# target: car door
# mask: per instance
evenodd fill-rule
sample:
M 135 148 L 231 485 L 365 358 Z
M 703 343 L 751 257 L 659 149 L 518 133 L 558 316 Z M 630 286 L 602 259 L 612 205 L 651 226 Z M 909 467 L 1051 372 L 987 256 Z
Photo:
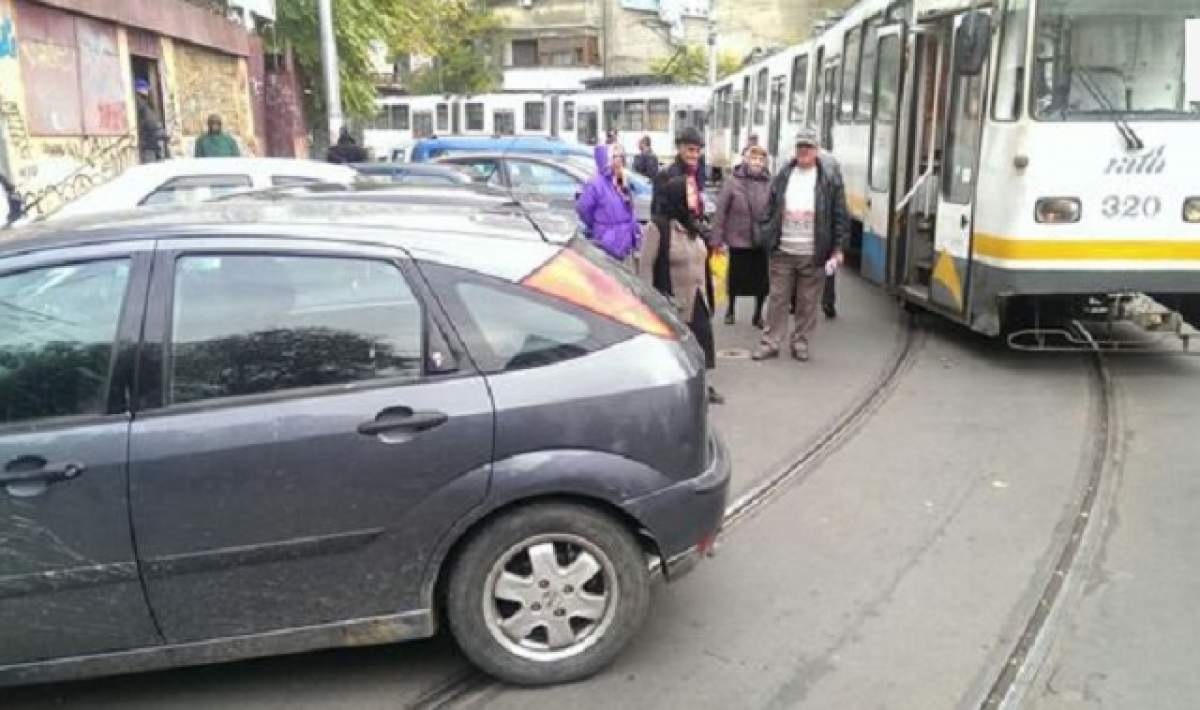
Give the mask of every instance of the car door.
M 133 426 L 130 463 L 132 517 L 149 600 L 167 642 L 175 643 L 321 625 L 364 616 L 399 622 L 418 606 L 424 565 L 439 535 L 484 498 L 492 453 L 493 407 L 483 379 L 447 345 L 445 324 L 405 274 L 406 263 L 395 249 L 339 246 L 315 241 L 181 240 L 161 243 L 151 295 L 158 308 L 148 313 L 146 355 L 140 363 L 147 411 Z
M 16 257 L 0 261 L 0 667 L 59 657 L 131 649 L 160 643 L 143 594 L 130 535 L 127 490 L 127 446 L 131 419 L 127 399 L 152 247 L 124 244 L 85 247 L 61 253 Z

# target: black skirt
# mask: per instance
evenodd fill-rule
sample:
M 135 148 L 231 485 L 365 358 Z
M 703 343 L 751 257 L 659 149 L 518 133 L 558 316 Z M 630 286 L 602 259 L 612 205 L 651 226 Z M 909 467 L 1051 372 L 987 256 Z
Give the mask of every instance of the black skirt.
M 732 297 L 743 296 L 766 296 L 769 292 L 769 270 L 767 253 L 763 250 L 752 248 L 730 248 L 730 262 L 727 276 L 728 280 L 728 295 Z

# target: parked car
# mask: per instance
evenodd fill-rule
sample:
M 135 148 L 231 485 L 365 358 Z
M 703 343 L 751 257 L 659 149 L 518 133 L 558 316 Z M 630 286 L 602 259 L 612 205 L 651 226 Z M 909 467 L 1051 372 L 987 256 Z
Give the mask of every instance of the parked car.
M 472 184 L 472 178 L 464 171 L 454 167 L 427 163 L 400 163 L 376 162 L 355 164 L 351 166 L 366 178 L 386 183 L 414 185 Z
M 354 181 L 358 173 L 350 167 L 307 160 L 268 158 L 190 158 L 163 161 L 138 165 L 70 202 L 46 218 L 52 220 L 83 216 L 144 206 L 177 205 L 199 202 L 234 192 L 276 186 L 324 182 L 349 183 Z
M 450 137 L 421 139 L 415 142 L 409 153 L 409 162 L 427 162 L 442 157 L 464 153 L 491 152 L 515 152 L 529 154 L 565 156 L 571 155 L 592 156 L 592 148 L 566 143 L 557 139 L 539 136 L 515 136 L 511 137 Z
M 408 201 L 379 202 L 279 196 L 127 213 L 18 229 L 0 245 L 0 598 L 0 685 L 39 682 L 431 636 L 444 618 L 469 659 L 507 682 L 542 684 L 582 678 L 605 666 L 642 626 L 656 569 L 674 582 L 711 548 L 722 519 L 730 477 L 730 458 L 708 424 L 704 362 L 698 347 L 669 305 L 571 231 L 535 230 L 521 206 L 452 209 L 415 193 Z
M 516 197 L 523 199 L 541 199 L 565 209 L 572 209 L 585 184 L 596 172 L 594 158 L 578 156 L 559 157 L 521 153 L 467 153 L 440 158 L 437 163 L 461 166 L 477 182 L 510 192 Z M 652 187 L 648 180 L 630 170 L 626 174 L 634 197 L 635 214 L 640 222 L 647 222 L 650 218 Z

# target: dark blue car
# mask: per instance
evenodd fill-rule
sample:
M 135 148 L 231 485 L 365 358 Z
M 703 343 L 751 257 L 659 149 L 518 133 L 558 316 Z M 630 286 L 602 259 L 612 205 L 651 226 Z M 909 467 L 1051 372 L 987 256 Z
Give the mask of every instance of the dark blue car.
M 730 476 L 729 456 L 708 426 L 704 363 L 698 347 L 667 303 L 568 230 L 532 226 L 527 211 L 509 200 L 458 188 L 417 188 L 409 199 L 395 187 L 381 199 L 278 194 L 17 230 L 0 247 L 0 686 L 432 636 L 444 622 L 476 665 L 512 683 L 538 684 L 580 679 L 605 666 L 643 625 L 654 571 L 676 580 L 711 546 L 722 520 Z

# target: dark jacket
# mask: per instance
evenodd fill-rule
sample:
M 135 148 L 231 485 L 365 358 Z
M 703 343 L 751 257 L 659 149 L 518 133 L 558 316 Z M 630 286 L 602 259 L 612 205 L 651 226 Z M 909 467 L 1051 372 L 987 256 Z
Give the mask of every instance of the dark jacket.
M 744 249 L 753 247 L 752 232 L 754 220 L 767 216 L 771 190 L 770 175 L 765 169 L 757 175 L 751 175 L 745 165 L 738 165 L 733 172 L 733 178 L 725 182 L 717 199 L 712 234 L 713 244 L 723 244 L 731 248 Z
M 4 227 L 13 222 L 21 216 L 23 201 L 14 184 L 4 175 L 0 173 L 0 197 L 4 197 L 0 204 L 0 214 L 5 215 L 0 221 L 0 227 Z
M 843 249 L 850 237 L 850 219 L 845 197 L 844 182 L 838 165 L 831 156 L 822 155 L 818 157 L 817 167 L 818 173 L 814 206 L 814 257 L 816 262 L 822 264 L 829 259 L 834 251 Z M 778 249 L 782 236 L 784 205 L 788 185 L 795 163 L 793 159 L 787 163 L 772 181 L 767 214 L 759 220 L 761 229 L 768 240 L 767 251 L 772 252 Z
M 661 212 L 660 188 L 673 178 L 688 175 L 687 164 L 681 159 L 677 157 L 672 163 L 659 171 L 653 183 L 654 188 L 651 207 L 651 214 L 655 215 Z M 700 163 L 696 178 L 700 193 L 701 207 L 701 218 L 703 215 L 703 206 L 705 183 L 703 158 Z
M 657 156 L 652 153 L 640 153 L 635 157 L 633 167 L 634 171 L 652 180 L 656 177 L 660 170 L 660 165 Z
M 621 190 L 614 183 L 610 154 L 610 146 L 595 146 L 594 153 L 598 173 L 586 184 L 576 204 L 577 214 L 588 230 L 590 239 L 614 259 L 624 261 L 640 243 L 640 229 L 634 213 L 633 198 L 628 188 Z

